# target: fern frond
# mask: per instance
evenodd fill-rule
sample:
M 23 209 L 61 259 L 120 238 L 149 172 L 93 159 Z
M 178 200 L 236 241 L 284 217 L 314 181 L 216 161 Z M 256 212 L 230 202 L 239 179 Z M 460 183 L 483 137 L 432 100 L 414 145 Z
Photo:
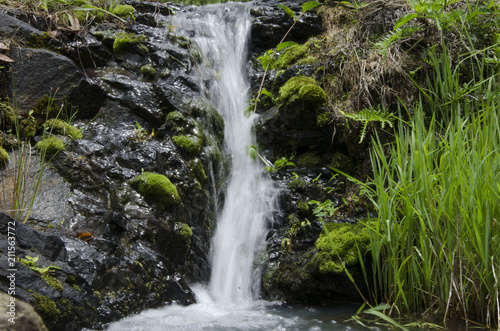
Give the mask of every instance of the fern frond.
M 385 57 L 387 54 L 388 48 L 402 39 L 407 38 L 411 36 L 416 32 L 421 30 L 422 26 L 415 24 L 407 24 L 393 31 L 388 32 L 388 33 L 380 38 L 377 42 L 373 43 L 373 47 L 379 51 L 379 54 Z
M 380 110 L 380 105 L 375 109 L 374 107 L 370 108 L 366 108 L 361 111 L 357 113 L 345 113 L 341 111 L 345 117 L 362 123 L 360 134 L 360 139 L 358 143 L 361 143 L 364 139 L 366 135 L 369 122 L 380 122 L 381 128 L 384 129 L 386 124 L 393 128 L 393 123 L 395 118 L 393 114 L 384 110 Z

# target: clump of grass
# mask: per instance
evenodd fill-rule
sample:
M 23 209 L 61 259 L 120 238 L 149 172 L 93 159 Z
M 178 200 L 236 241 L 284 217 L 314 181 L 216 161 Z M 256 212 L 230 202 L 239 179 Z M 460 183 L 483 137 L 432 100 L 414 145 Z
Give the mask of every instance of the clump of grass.
M 370 227 L 370 248 L 373 261 L 372 299 L 393 303 L 392 311 L 417 313 L 440 318 L 445 325 L 451 321 L 473 321 L 492 328 L 499 328 L 500 292 L 499 272 L 500 267 L 500 125 L 498 112 L 500 105 L 498 94 L 496 76 L 492 76 L 476 91 L 481 97 L 476 103 L 468 102 L 471 94 L 456 104 L 455 112 L 447 114 L 446 122 L 437 120 L 435 115 L 426 123 L 422 101 L 417 104 L 409 126 L 401 124 L 396 133 L 395 142 L 389 146 L 389 154 L 384 153 L 387 147 L 377 140 L 371 153 L 376 197 L 373 201 L 379 212 L 376 224 Z M 441 81 L 432 84 L 446 84 Z

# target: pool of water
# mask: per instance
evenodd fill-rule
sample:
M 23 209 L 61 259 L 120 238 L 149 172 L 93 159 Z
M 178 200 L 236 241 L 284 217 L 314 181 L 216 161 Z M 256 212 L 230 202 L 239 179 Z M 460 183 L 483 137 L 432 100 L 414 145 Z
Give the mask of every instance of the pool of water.
M 198 303 L 186 307 L 178 305 L 173 305 L 155 309 L 147 310 L 141 313 L 108 325 L 107 331 L 148 331 L 161 330 L 176 331 L 184 330 L 188 331 L 211 330 L 224 331 L 235 330 L 314 331 L 366 330 L 367 329 L 352 321 L 347 321 L 358 309 L 359 305 L 346 304 L 333 307 L 309 307 L 284 305 L 276 302 L 256 301 L 250 304 L 234 305 L 222 305 L 213 300 L 205 287 L 201 286 L 194 286 L 193 290 L 195 291 Z

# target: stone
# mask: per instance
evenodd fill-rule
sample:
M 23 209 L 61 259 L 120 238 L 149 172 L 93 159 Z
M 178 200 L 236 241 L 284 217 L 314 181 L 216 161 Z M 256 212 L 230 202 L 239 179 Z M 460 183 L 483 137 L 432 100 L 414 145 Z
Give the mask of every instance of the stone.
M 34 309 L 31 305 L 21 300 L 6 294 L 7 293 L 0 292 L 0 314 L 2 317 L 0 320 L 0 329 L 7 331 L 24 331 L 28 330 L 47 331 L 48 330 L 39 314 Z

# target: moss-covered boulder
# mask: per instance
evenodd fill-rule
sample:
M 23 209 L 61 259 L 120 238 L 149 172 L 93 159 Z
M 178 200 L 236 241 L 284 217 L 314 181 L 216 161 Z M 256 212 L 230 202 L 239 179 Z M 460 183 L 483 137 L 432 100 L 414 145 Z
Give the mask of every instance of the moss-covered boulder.
M 61 138 L 59 138 L 55 136 L 50 137 L 42 140 L 38 142 L 35 146 L 35 147 L 43 153 L 50 155 L 56 154 L 56 153 L 64 149 L 64 144 Z
M 316 104 L 320 104 L 326 101 L 326 95 L 323 89 L 319 86 L 314 78 L 305 76 L 295 76 L 286 82 L 279 90 L 279 94 L 277 101 L 281 106 L 285 106 L 293 103 L 297 101 L 302 101 L 306 103 Z
M 292 236 L 286 250 L 282 249 L 283 256 L 279 259 L 279 263 L 272 264 L 263 277 L 263 291 L 266 298 L 276 300 L 284 300 L 290 303 L 315 304 L 328 304 L 341 301 L 362 301 L 356 287 L 364 291 L 365 283 L 361 268 L 358 262 L 358 247 L 363 255 L 366 251 L 369 243 L 367 228 L 361 224 L 339 223 L 326 223 L 328 231 L 323 230 L 313 246 L 305 252 L 298 249 L 299 244 Z M 345 272 L 344 267 L 348 269 L 351 275 L 356 282 L 355 286 Z
M 294 65 L 313 64 L 317 62 L 317 58 L 309 55 L 309 47 L 312 43 L 312 40 L 304 44 L 296 44 L 284 49 L 279 57 L 273 64 L 273 69 L 282 70 Z
M 196 155 L 200 153 L 202 148 L 203 140 L 202 139 L 192 135 L 178 135 L 178 136 L 171 137 L 174 142 L 181 150 L 190 155 Z
M 73 126 L 68 123 L 58 119 L 50 119 L 46 121 L 44 125 L 46 129 L 47 130 L 60 135 L 68 136 L 74 139 L 81 139 L 83 135 L 82 134 L 80 130 Z
M 169 179 L 163 175 L 155 173 L 144 172 L 131 180 L 130 185 L 146 198 L 147 201 L 156 204 L 164 209 L 180 204 L 181 200 L 175 185 L 171 183 Z
M 353 224 L 347 223 L 326 223 L 326 230 L 324 229 L 315 244 L 318 251 L 311 262 L 313 266 L 317 266 L 322 273 L 342 273 L 345 267 L 352 266 L 359 263 L 358 254 L 358 249 L 363 254 L 367 251 L 369 244 L 369 231 L 367 227 L 360 223 Z

